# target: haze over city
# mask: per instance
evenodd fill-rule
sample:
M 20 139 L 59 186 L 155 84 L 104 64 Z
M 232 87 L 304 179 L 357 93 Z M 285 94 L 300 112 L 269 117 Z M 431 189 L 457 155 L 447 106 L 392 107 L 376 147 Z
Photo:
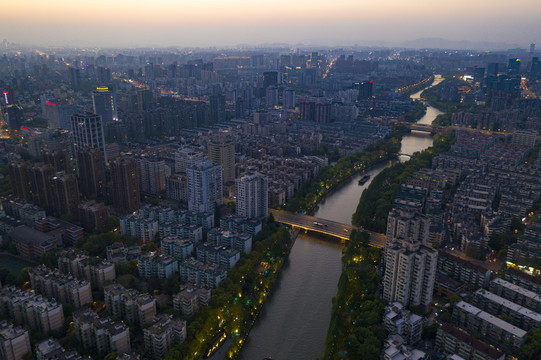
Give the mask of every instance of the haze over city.
M 158 0 L 153 2 L 124 0 L 116 1 L 95 0 L 91 3 L 63 0 L 42 1 L 41 0 L 6 1 L 0 14 L 0 32 L 3 38 L 16 43 L 45 46 L 108 46 L 123 47 L 146 46 L 171 46 L 190 47 L 252 45 L 267 43 L 321 45 L 395 45 L 425 46 L 407 42 L 421 38 L 442 38 L 454 41 L 466 40 L 488 42 L 487 48 L 495 48 L 495 42 L 524 47 L 531 42 L 541 43 L 538 16 L 541 12 L 541 2 L 534 0 L 517 0 L 510 6 L 487 0 L 471 1 L 436 2 L 427 0 L 400 1 L 396 0 L 369 1 L 363 0 L 312 1 L 302 0 L 293 2 L 282 0 L 270 2 L 258 2 L 243 0 L 224 1 L 208 0 L 194 2 L 189 1 Z

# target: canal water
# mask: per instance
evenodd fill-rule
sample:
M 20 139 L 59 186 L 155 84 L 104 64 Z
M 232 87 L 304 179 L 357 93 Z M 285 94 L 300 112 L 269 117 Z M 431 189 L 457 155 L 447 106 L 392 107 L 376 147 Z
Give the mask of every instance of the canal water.
M 341 245 L 332 241 L 301 233 L 295 243 L 283 270 L 278 284 L 251 331 L 241 354 L 242 360 L 261 360 L 265 358 L 276 360 L 314 360 L 323 355 L 327 330 L 331 318 L 332 299 L 336 294 L 338 281 L 341 274 Z M 334 191 L 320 205 L 314 216 L 330 220 L 351 224 L 351 216 L 355 211 L 363 190 L 368 187 L 373 178 L 386 167 L 391 166 L 392 162 L 376 165 L 368 172 L 371 176 L 369 181 L 362 185 L 357 185 L 362 174 L 357 175 Z M 432 136 L 424 133 L 413 132 L 403 137 L 401 153 L 410 155 L 417 151 L 421 151 L 432 145 Z M 441 112 L 429 106 L 426 114 L 418 123 L 429 124 Z M 411 95 L 411 99 L 419 99 L 421 92 Z M 399 161 L 406 161 L 409 156 L 401 156 Z M 432 86 L 438 83 L 443 79 L 436 78 Z

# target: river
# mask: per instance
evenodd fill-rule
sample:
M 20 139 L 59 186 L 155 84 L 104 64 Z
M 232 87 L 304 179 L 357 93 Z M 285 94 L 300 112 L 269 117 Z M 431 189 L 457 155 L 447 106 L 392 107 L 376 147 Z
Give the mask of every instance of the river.
M 276 360 L 302 359 L 313 360 L 323 355 L 327 329 L 331 318 L 332 299 L 336 294 L 338 281 L 341 274 L 341 247 L 338 243 L 301 233 L 295 243 L 283 270 L 278 284 L 253 328 L 241 353 L 241 360 L 261 360 L 266 357 Z M 362 193 L 376 175 L 393 162 L 376 165 L 368 172 L 371 176 L 369 181 L 359 187 L 358 182 L 362 174 L 357 175 L 335 190 L 320 204 L 315 216 L 330 220 L 351 224 L 351 216 L 355 211 Z M 422 151 L 433 144 L 432 136 L 425 133 L 414 132 L 404 136 L 400 153 L 410 155 L 417 151 Z M 430 124 L 440 112 L 435 108 L 428 106 L 426 114 L 418 123 Z M 411 99 L 419 99 L 421 92 L 411 95 Z M 444 80 L 436 77 L 431 87 Z M 398 161 L 405 161 L 410 157 L 402 155 Z

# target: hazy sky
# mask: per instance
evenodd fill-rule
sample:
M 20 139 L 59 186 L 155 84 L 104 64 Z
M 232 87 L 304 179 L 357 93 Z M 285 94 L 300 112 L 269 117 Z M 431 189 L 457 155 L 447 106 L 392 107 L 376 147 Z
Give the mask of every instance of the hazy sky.
M 440 37 L 451 40 L 466 40 L 515 43 L 525 47 L 532 41 L 541 46 L 541 0 L 320 0 L 275 0 L 271 1 L 243 0 L 92 0 L 3 0 L 0 15 L 0 40 L 36 45 L 109 46 L 203 46 L 271 43 L 336 45 L 357 44 L 362 45 L 370 41 L 397 42 L 429 37 Z

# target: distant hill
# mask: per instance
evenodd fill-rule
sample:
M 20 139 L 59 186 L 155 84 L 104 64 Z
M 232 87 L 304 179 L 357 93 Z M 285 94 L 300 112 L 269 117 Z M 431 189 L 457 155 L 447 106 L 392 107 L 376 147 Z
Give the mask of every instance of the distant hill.
M 520 45 L 514 44 L 495 42 L 488 42 L 464 40 L 458 41 L 449 40 L 441 38 L 421 38 L 415 40 L 407 41 L 395 44 L 397 46 L 401 46 L 411 48 L 436 48 L 440 49 L 475 50 L 504 50 L 520 48 Z

